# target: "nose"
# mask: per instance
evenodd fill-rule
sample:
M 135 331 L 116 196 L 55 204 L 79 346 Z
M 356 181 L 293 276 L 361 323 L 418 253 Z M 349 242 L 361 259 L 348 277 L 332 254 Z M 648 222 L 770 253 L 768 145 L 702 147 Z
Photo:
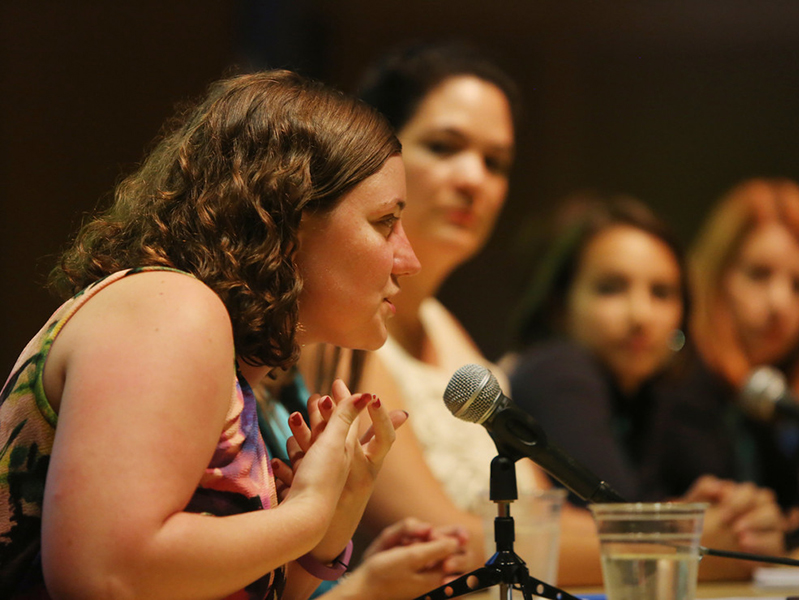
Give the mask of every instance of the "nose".
M 455 176 L 456 184 L 471 197 L 485 182 L 488 174 L 487 169 L 483 155 L 475 150 L 470 152 L 464 152 L 460 155 L 455 168 Z
M 400 221 L 397 228 L 392 237 L 394 244 L 394 254 L 392 274 L 396 276 L 411 275 L 417 274 L 421 269 L 421 265 L 415 253 Z
M 654 310 L 653 300 L 648 291 L 640 290 L 635 290 L 630 293 L 628 299 L 628 314 L 631 325 L 637 328 L 642 328 L 650 321 Z
M 774 278 L 770 283 L 768 290 L 768 300 L 770 312 L 775 315 L 784 315 L 793 309 L 797 309 L 797 301 L 793 286 L 793 282 L 790 278 L 784 277 Z

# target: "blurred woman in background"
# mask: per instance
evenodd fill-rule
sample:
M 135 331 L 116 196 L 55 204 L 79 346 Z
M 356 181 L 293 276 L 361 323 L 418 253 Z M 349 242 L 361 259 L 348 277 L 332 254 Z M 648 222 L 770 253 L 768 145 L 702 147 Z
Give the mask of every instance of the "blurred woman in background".
M 419 275 L 404 281 L 386 346 L 366 358 L 360 382 L 364 389 L 375 389 L 389 408 L 409 411 L 411 425 L 399 439 L 395 459 L 384 464 L 379 484 L 365 513 L 364 524 L 372 532 L 412 515 L 438 526 L 462 525 L 469 534 L 468 571 L 483 565 L 486 559 L 481 509 L 489 483 L 490 463 L 498 451 L 485 430 L 454 418 L 443 403 L 442 395 L 453 373 L 467 362 L 487 365 L 507 390 L 505 375 L 485 359 L 459 322 L 434 296 L 451 272 L 483 248 L 505 200 L 514 153 L 517 105 L 515 85 L 504 73 L 474 50 L 452 45 L 407 47 L 386 57 L 365 77 L 360 96 L 384 113 L 399 132 L 407 174 L 409 199 L 402 221 L 423 266 Z M 593 520 L 586 510 L 564 507 L 561 562 L 558 582 L 566 584 L 595 584 L 601 581 L 598 547 Z M 541 469 L 525 459 L 516 467 L 520 491 L 550 486 Z
M 751 179 L 736 186 L 721 199 L 702 228 L 688 260 L 693 306 L 690 322 L 690 336 L 698 352 L 685 377 L 671 390 L 658 417 L 670 426 L 669 443 L 671 451 L 661 469 L 670 493 L 681 493 L 699 473 L 708 473 L 741 481 L 752 481 L 773 490 L 784 509 L 799 504 L 799 430 L 794 423 L 761 422 L 741 409 L 738 396 L 755 368 L 765 365 L 775 367 L 788 381 L 788 390 L 799 392 L 799 184 L 785 179 Z
M 513 400 L 537 419 L 550 438 L 631 501 L 664 500 L 666 496 L 658 471 L 659 456 L 671 450 L 652 443 L 653 438 L 670 438 L 670 431 L 659 437 L 664 424 L 653 416 L 656 409 L 659 380 L 665 377 L 684 341 L 683 322 L 687 300 L 681 250 L 666 226 L 643 204 L 629 197 L 600 198 L 586 195 L 565 203 L 556 219 L 553 236 L 525 297 L 518 327 L 519 350 L 510 373 Z M 681 499 L 711 502 L 706 519 L 704 543 L 711 546 L 771 554 L 782 553 L 782 520 L 770 494 L 753 486 L 742 486 L 712 478 L 699 479 Z M 701 574 L 705 578 L 747 577 L 752 565 L 722 560 L 703 560 Z

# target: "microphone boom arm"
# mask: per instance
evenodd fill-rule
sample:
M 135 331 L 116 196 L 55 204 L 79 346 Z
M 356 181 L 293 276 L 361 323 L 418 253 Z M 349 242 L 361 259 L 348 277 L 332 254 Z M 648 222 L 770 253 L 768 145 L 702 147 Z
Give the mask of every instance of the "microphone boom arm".
M 524 457 L 530 458 L 552 477 L 557 480 L 582 499 L 590 503 L 606 503 L 625 502 L 624 498 L 620 495 L 606 482 L 598 478 L 594 473 L 549 441 L 543 430 L 534 418 L 524 411 L 510 409 L 497 411 L 491 423 L 484 423 L 500 453 L 516 461 Z

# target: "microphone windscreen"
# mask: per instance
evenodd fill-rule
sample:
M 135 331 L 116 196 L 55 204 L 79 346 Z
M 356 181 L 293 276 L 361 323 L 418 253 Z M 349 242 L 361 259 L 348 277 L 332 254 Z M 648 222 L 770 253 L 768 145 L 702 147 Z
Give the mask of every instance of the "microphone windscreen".
M 784 396 L 787 390 L 787 380 L 783 373 L 774 367 L 762 366 L 755 369 L 750 375 L 743 387 L 739 396 L 740 406 L 750 416 L 760 420 L 767 421 L 773 418 L 777 401 Z
M 474 364 L 467 364 L 457 370 L 452 377 L 444 392 L 444 401 L 447 407 L 453 415 L 462 420 L 475 423 L 482 423 L 489 418 L 496 408 L 497 400 L 502 394 L 498 381 L 486 367 Z

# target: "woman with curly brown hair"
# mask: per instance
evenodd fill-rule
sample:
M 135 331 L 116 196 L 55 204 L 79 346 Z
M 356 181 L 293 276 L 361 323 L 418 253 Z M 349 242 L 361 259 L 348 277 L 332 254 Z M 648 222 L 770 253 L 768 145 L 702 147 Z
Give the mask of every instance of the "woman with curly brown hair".
M 251 387 L 274 368 L 292 364 L 301 344 L 323 342 L 372 350 L 383 344 L 400 277 L 420 268 L 399 221 L 406 190 L 399 143 L 382 117 L 362 103 L 289 72 L 275 70 L 222 80 L 163 138 L 138 171 L 118 186 L 112 208 L 87 223 L 53 275 L 54 286 L 69 297 L 22 353 L 0 397 L 0 596 L 14 598 L 305 598 L 322 578 L 332 577 L 371 492 L 374 478 L 405 414 L 388 412 L 372 394 L 352 394 L 338 381 L 331 395 L 311 401 L 309 424 L 296 414 L 291 418 L 293 471 L 282 473 L 282 502 L 257 424 Z M 358 440 L 357 417 L 366 408 L 374 433 Z

